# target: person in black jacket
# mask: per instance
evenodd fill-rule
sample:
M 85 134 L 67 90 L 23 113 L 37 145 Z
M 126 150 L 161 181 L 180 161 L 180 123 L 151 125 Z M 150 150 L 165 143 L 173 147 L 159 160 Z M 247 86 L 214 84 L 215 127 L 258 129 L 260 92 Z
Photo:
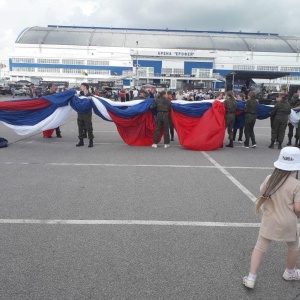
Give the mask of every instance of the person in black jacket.
M 85 134 L 85 128 L 87 131 L 88 136 L 89 140 L 89 144 L 88 146 L 89 148 L 93 147 L 93 138 L 94 140 L 92 121 L 92 109 L 85 113 L 78 113 L 77 119 L 78 129 L 78 134 L 79 142 L 80 143 L 76 144 L 76 147 L 84 146 L 84 142 L 83 141 Z M 81 91 L 81 95 L 87 97 L 87 102 L 88 101 L 90 101 L 88 98 L 89 97 L 93 95 L 89 92 L 89 85 L 86 83 L 82 83 L 80 87 Z

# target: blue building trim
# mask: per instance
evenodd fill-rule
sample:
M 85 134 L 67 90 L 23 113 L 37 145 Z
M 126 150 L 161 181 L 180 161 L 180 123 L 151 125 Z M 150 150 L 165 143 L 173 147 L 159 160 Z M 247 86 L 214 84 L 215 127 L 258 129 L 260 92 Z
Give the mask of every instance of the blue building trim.
M 114 31 L 119 30 L 133 31 L 160 32 L 167 32 L 188 33 L 211 33 L 224 34 L 253 35 L 261 36 L 264 35 L 278 36 L 279 34 L 275 33 L 255 32 L 246 32 L 238 31 L 240 32 L 230 31 L 202 31 L 198 30 L 176 29 L 157 29 L 153 28 L 149 29 L 143 28 L 131 28 L 113 27 L 115 28 L 109 27 L 100 27 L 78 26 L 56 25 L 49 25 L 47 26 L 51 28 L 80 29 L 88 29 L 90 30 L 101 29 Z
M 138 60 L 138 63 L 139 67 L 153 67 L 154 69 L 154 73 L 157 74 L 161 74 L 162 65 L 162 61 L 154 60 Z M 137 60 L 133 60 L 133 65 L 134 67 L 137 63 Z
M 124 79 L 123 81 L 123 85 L 126 86 L 130 86 L 130 82 L 131 83 L 130 79 Z
M 213 69 L 213 73 L 218 73 L 222 76 L 226 76 L 230 74 L 236 70 L 224 69 Z M 251 72 L 255 74 L 256 73 L 269 73 L 271 74 L 275 72 L 271 71 L 266 71 L 250 70 L 244 70 Z M 300 76 L 300 72 L 289 72 L 279 71 L 275 71 L 278 73 L 282 72 L 283 73 L 290 73 L 290 76 Z
M 192 73 L 192 68 L 199 68 L 212 69 L 213 67 L 213 62 L 184 62 L 184 74 L 187 75 L 191 75 Z
M 221 69 L 222 70 L 214 69 L 213 68 L 213 73 L 217 73 L 221 75 L 221 76 L 225 76 L 232 72 L 233 72 L 233 70 L 225 69 L 227 70 Z
M 132 67 L 126 67 L 106 66 L 99 66 L 81 65 L 77 65 L 57 64 L 48 64 L 28 63 L 12 63 L 11 58 L 9 62 L 9 63 L 10 70 L 11 72 L 13 67 L 17 67 L 38 68 L 54 68 L 73 69 L 94 70 L 109 70 L 113 73 L 116 73 L 116 75 L 122 75 L 122 72 L 126 70 L 132 70 Z

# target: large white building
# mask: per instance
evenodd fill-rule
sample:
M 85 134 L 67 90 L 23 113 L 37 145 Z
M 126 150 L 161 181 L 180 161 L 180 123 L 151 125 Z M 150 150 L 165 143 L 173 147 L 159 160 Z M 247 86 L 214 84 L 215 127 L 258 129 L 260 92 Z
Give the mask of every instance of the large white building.
M 252 78 L 256 81 L 281 85 L 300 84 L 300 69 L 299 58 L 300 36 L 281 36 L 277 34 L 259 33 L 178 30 L 91 27 L 63 26 L 50 25 L 47 27 L 34 27 L 26 28 L 16 39 L 14 53 L 10 55 L 9 64 L 10 77 L 13 82 L 22 79 L 42 78 L 46 81 L 68 81 L 71 85 L 78 85 L 83 81 L 93 83 L 104 81 L 114 81 L 116 85 L 123 85 L 127 87 L 140 86 L 146 83 L 150 83 L 159 86 L 166 86 L 172 89 L 181 89 L 186 85 L 197 88 L 202 87 L 216 88 L 227 87 L 233 84 L 237 89 Z

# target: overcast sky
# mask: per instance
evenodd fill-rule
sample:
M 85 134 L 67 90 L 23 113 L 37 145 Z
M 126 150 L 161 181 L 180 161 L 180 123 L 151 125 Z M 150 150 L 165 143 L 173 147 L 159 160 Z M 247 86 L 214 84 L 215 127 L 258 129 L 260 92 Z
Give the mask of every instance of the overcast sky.
M 300 0 L 179 0 L 50 0 L 0 0 L 0 62 L 7 61 L 9 53 L 13 51 L 15 41 L 20 32 L 26 28 L 32 26 L 63 25 L 110 27 L 159 28 L 200 30 L 235 31 L 277 33 L 281 35 L 300 35 Z

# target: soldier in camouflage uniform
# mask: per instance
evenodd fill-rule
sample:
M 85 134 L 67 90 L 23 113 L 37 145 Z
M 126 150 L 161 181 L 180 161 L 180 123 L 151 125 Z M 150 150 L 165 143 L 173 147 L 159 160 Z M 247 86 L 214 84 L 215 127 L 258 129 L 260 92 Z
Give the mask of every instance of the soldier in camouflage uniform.
M 93 139 L 94 139 L 92 123 L 92 109 L 91 109 L 86 113 L 78 113 L 77 120 L 78 128 L 79 136 L 78 134 L 79 142 L 76 146 L 77 147 L 84 146 L 84 142 L 83 141 L 85 134 L 85 129 L 87 130 L 89 141 L 88 147 L 90 148 L 93 147 Z M 80 87 L 82 93 L 85 97 L 89 97 L 93 95 L 89 92 L 89 85 L 86 83 L 82 83 Z M 88 99 L 87 99 L 87 101 L 92 101 Z
M 235 112 L 237 108 L 237 104 L 232 91 L 228 91 L 226 94 L 226 97 L 224 102 L 225 110 L 226 110 L 225 121 L 229 139 L 230 141 L 228 145 L 225 146 L 233 148 L 233 128 L 235 120 Z
M 271 143 L 268 148 L 274 149 L 274 143 L 276 139 L 278 142 L 278 149 L 282 149 L 282 143 L 284 139 L 286 127 L 287 127 L 288 117 L 291 111 L 291 108 L 289 103 L 287 100 L 287 95 L 284 93 L 280 93 L 277 97 L 276 101 L 278 101 L 270 113 L 271 116 L 274 116 L 274 120 L 271 132 Z
M 256 122 L 258 102 L 255 97 L 256 96 L 254 92 L 251 92 L 248 94 L 249 100 L 246 101 L 245 106 L 244 113 L 245 111 L 245 139 L 244 146 L 249 149 L 249 140 L 251 137 L 252 147 L 255 148 L 256 144 L 254 132 L 254 126 Z
M 291 108 L 295 108 L 300 106 L 300 103 L 299 94 L 296 93 L 295 92 L 289 101 Z M 294 127 L 291 123 L 288 123 L 288 127 L 289 129 L 288 134 L 288 138 L 289 140 L 287 144 L 289 146 L 293 145 L 292 144 L 293 131 Z M 295 146 L 299 145 L 298 144 L 299 138 L 298 131 L 296 128 L 295 137 L 296 141 L 295 142 Z
M 167 98 L 166 93 L 167 92 L 164 91 L 160 92 L 157 98 L 150 107 L 150 109 L 156 108 L 157 110 L 157 116 L 155 124 L 155 129 L 152 148 L 157 148 L 157 146 L 159 139 L 159 135 L 161 127 L 163 127 L 164 133 L 164 147 L 167 148 L 170 146 L 170 135 L 169 135 L 170 117 L 171 103 Z

